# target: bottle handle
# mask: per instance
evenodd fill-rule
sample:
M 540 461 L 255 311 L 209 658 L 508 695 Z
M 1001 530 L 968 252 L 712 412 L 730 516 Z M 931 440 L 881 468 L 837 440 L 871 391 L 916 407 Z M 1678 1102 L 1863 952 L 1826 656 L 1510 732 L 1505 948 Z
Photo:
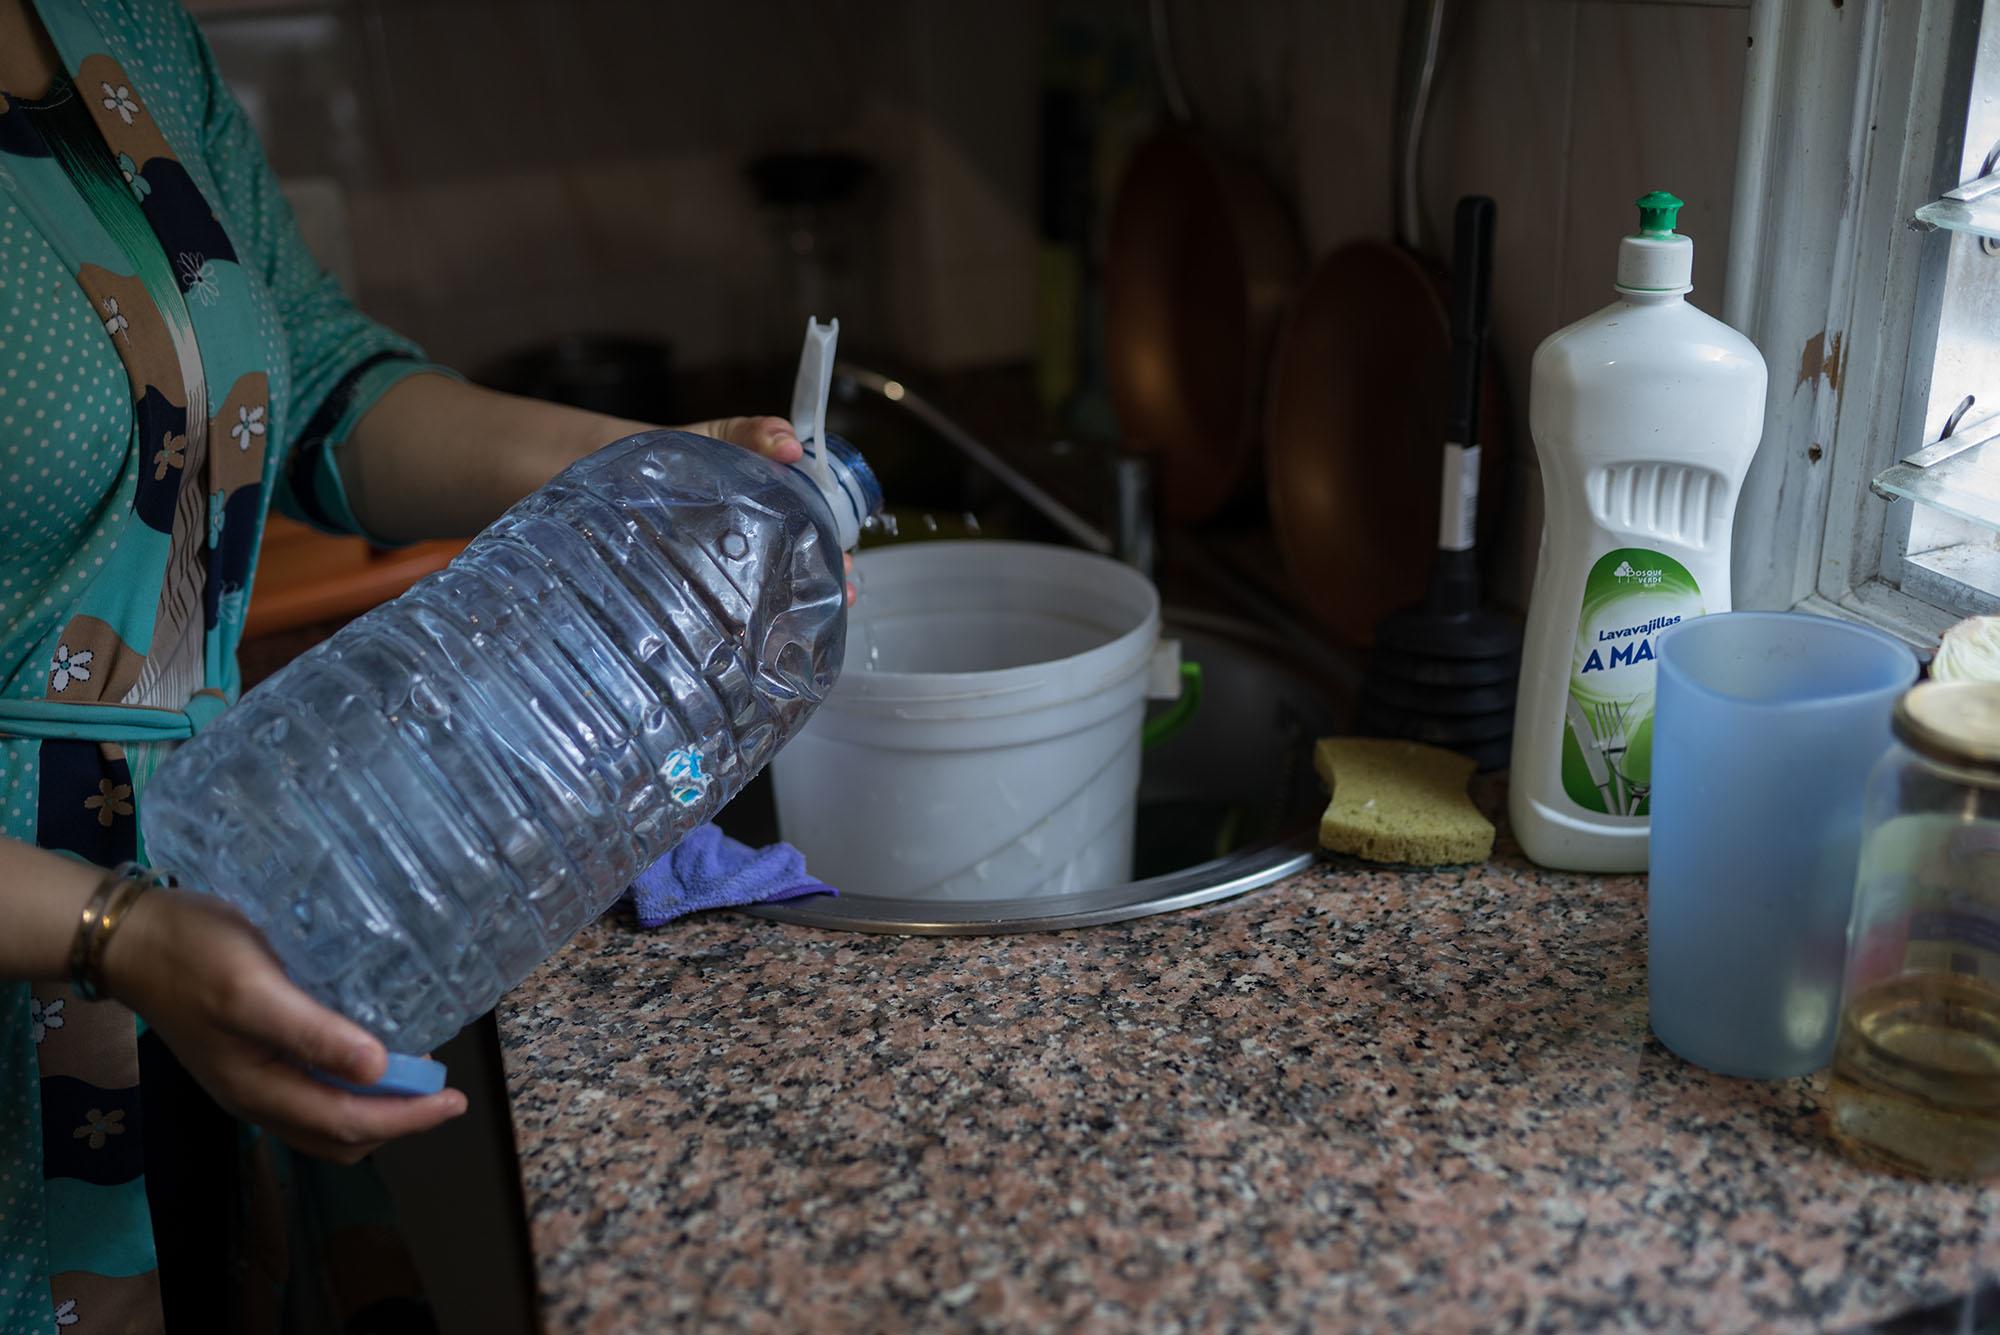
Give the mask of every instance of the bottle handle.
M 382 1097 L 416 1097 L 437 1093 L 445 1087 L 447 1067 L 434 1059 L 408 1054 L 390 1053 L 383 1077 L 372 1085 L 360 1086 L 331 1075 L 316 1068 L 308 1068 L 308 1073 L 321 1082 L 360 1095 Z
M 836 492 L 836 479 L 827 455 L 825 420 L 833 376 L 839 329 L 838 318 L 823 322 L 809 316 L 794 388 L 791 411 L 792 426 L 804 450 L 803 468 L 825 495 Z

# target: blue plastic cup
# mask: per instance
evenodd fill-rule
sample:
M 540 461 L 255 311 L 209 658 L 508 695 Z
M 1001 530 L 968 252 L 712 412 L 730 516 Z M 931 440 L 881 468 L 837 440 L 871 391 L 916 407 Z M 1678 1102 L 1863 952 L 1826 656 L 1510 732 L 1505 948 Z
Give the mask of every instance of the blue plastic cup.
M 1829 1063 L 1834 1044 L 1867 776 L 1889 745 L 1892 705 L 1918 675 L 1915 654 L 1890 636 L 1858 625 L 1804 614 L 1748 612 L 1701 617 L 1673 627 L 1659 638 L 1652 766 L 1649 908 L 1650 1025 L 1663 1044 L 1690 1062 L 1727 1075 L 1775 1078 L 1807 1074 Z

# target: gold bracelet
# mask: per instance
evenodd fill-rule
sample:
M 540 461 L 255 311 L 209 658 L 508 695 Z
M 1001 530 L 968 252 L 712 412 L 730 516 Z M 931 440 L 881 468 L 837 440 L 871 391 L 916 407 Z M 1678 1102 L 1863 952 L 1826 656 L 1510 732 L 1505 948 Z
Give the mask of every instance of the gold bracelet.
M 84 1001 L 98 1001 L 104 996 L 103 959 L 111 937 L 129 914 L 131 907 L 144 892 L 154 886 L 172 884 L 169 877 L 128 862 L 111 869 L 99 883 L 82 912 L 69 955 L 69 973 L 75 992 Z

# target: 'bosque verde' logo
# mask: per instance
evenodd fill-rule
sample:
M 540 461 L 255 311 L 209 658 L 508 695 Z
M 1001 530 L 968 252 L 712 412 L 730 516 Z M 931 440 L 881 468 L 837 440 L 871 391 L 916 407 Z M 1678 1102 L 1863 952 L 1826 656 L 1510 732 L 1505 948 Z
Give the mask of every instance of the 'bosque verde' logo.
M 1665 572 L 1657 567 L 1643 569 L 1635 568 L 1630 559 L 1621 560 L 1612 574 L 1613 579 L 1627 584 L 1636 583 L 1650 587 L 1657 586 L 1662 582 Z

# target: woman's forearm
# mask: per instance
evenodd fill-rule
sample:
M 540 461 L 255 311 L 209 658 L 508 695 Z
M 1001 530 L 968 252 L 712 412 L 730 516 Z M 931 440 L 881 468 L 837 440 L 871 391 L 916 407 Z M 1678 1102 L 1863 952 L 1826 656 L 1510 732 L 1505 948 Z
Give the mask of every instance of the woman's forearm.
M 339 452 L 341 476 L 352 509 L 365 531 L 396 541 L 470 536 L 576 459 L 634 432 L 648 429 L 645 424 L 473 386 L 442 375 L 414 375 L 394 385 L 360 420 Z M 799 459 L 802 450 L 789 422 L 773 415 L 714 419 L 687 427 L 785 463 Z
M 0 837 L 0 980 L 57 981 L 67 976 L 68 955 L 83 909 L 103 874 L 102 870 L 60 856 L 13 839 Z
M 368 532 L 399 541 L 472 535 L 574 460 L 645 426 L 566 406 L 500 393 L 438 375 L 415 375 L 395 384 L 360 420 L 339 453 L 342 480 L 355 515 Z

